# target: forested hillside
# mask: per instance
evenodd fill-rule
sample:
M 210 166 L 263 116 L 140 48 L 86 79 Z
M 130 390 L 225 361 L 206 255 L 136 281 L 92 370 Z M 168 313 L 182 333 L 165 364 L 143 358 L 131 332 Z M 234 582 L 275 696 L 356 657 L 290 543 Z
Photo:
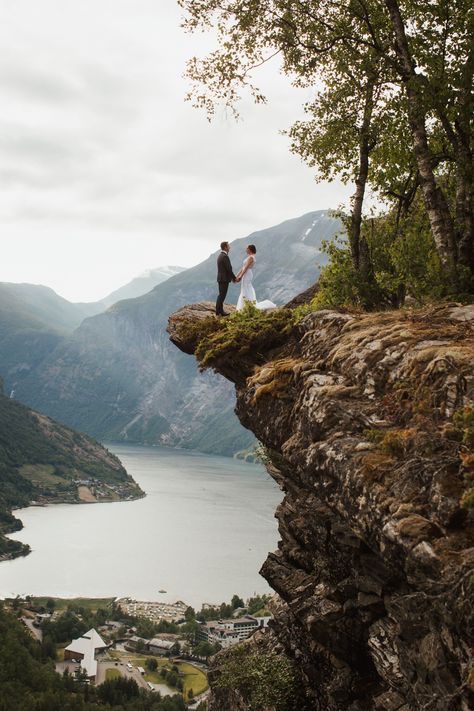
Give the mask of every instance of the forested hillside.
M 91 711 L 115 709 L 119 711 L 185 711 L 186 706 L 181 695 L 161 699 L 160 693 L 141 690 L 134 680 L 120 679 L 110 680 L 96 688 L 75 680 L 72 676 L 62 677 L 55 673 L 53 663 L 42 651 L 40 644 L 34 640 L 15 617 L 12 610 L 7 609 L 0 601 L 0 711 Z
M 142 295 L 174 274 L 183 270 L 179 267 L 164 267 L 154 269 L 116 290 L 100 301 L 85 303 L 71 303 L 46 286 L 26 283 L 0 283 L 0 374 L 3 378 L 9 391 L 18 389 L 23 379 L 33 376 L 44 360 L 54 351 L 56 347 L 76 329 L 85 318 L 99 314 L 121 299 L 130 298 Z
M 11 558 L 28 552 L 29 547 L 6 538 L 4 534 L 21 529 L 21 522 L 10 513 L 12 509 L 28 505 L 33 500 L 44 503 L 63 501 L 73 503 L 81 501 L 81 494 L 87 489 L 87 500 L 118 500 L 142 496 L 141 490 L 128 475 L 118 459 L 95 441 L 64 426 L 45 416 L 35 412 L 0 393 L 0 558 Z

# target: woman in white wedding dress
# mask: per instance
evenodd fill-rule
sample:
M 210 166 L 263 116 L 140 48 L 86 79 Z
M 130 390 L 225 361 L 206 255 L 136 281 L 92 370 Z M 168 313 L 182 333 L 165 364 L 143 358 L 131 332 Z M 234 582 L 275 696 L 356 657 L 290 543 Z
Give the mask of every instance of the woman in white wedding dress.
M 256 262 L 256 249 L 255 245 L 251 244 L 246 247 L 247 256 L 244 260 L 243 265 L 236 277 L 236 280 L 241 282 L 241 290 L 236 307 L 238 311 L 243 309 L 247 301 L 253 303 L 258 309 L 263 310 L 276 308 L 276 305 L 268 299 L 261 302 L 256 302 L 256 296 L 253 284 L 253 267 Z

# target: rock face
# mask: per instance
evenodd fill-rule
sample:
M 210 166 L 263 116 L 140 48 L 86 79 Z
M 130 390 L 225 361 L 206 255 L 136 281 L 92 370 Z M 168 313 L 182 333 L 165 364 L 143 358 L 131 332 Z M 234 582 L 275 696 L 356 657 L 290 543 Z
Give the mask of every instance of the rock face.
M 269 458 L 268 469 L 286 494 L 277 512 L 281 540 L 277 551 L 269 554 L 260 571 L 280 597 L 268 645 L 282 644 L 285 654 L 296 661 L 311 707 L 320 710 L 441 711 L 473 708 L 474 547 L 472 510 L 459 505 L 470 469 L 472 478 L 474 434 L 470 417 L 474 401 L 474 306 L 449 305 L 423 312 L 391 312 L 358 315 L 328 311 L 312 312 L 295 325 L 285 345 L 267 354 L 265 362 L 250 367 L 247 358 L 235 376 L 221 368 L 236 385 L 238 418 L 264 445 Z M 186 318 L 179 312 L 169 318 L 173 340 L 184 352 L 192 352 L 197 343 L 187 340 L 183 323 L 193 321 L 193 307 L 187 307 Z M 239 697 L 239 711 L 250 707 Z M 202 318 L 203 305 L 196 307 Z

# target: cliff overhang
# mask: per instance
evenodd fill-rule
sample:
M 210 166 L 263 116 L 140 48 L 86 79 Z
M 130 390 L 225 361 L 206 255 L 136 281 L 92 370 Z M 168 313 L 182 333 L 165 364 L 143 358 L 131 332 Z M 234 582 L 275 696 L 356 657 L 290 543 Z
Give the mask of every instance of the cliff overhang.
M 185 352 L 192 353 L 236 384 L 238 418 L 264 444 L 270 472 L 286 494 L 277 512 L 281 540 L 277 551 L 268 555 L 261 572 L 280 597 L 271 634 L 289 657 L 297 661 L 302 683 L 314 708 L 334 711 L 378 709 L 392 711 L 468 709 L 474 701 L 472 687 L 474 612 L 474 525 L 469 488 L 474 484 L 474 305 L 447 304 L 422 310 L 358 314 L 327 310 L 287 318 L 284 337 L 271 339 L 267 350 L 250 339 L 242 355 L 216 348 L 216 343 L 232 342 L 218 331 L 232 332 L 232 321 L 212 320 L 212 305 L 200 304 L 185 307 L 169 318 L 169 329 L 173 342 Z

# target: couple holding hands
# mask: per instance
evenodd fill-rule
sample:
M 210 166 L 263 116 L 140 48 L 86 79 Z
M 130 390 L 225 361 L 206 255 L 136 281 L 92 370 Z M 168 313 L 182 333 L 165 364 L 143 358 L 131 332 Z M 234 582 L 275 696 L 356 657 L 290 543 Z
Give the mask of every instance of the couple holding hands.
M 220 246 L 221 251 L 217 259 L 217 279 L 219 292 L 216 302 L 216 316 L 223 316 L 227 315 L 224 311 L 224 303 L 230 282 L 237 283 L 241 283 L 241 290 L 237 304 L 237 310 L 241 310 L 244 308 L 246 301 L 253 303 L 257 308 L 263 310 L 277 307 L 274 303 L 268 300 L 261 302 L 256 302 L 256 296 L 253 284 L 253 273 L 252 269 L 256 262 L 256 247 L 252 244 L 247 245 L 246 250 L 246 255 L 242 267 L 236 276 L 233 272 L 232 267 L 228 254 L 230 250 L 230 246 L 228 242 L 222 242 Z

